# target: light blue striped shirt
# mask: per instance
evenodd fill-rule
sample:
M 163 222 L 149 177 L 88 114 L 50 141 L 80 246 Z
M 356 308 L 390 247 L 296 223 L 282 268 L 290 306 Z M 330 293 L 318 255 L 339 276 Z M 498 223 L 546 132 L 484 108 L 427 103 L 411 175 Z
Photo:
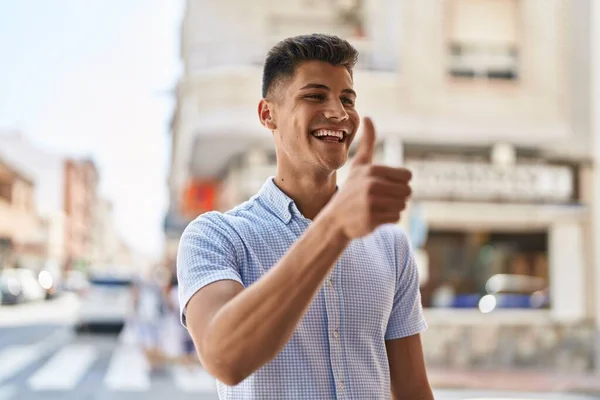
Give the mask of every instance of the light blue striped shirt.
M 238 385 L 232 387 L 217 382 L 219 397 L 226 400 L 247 399 L 387 399 L 391 398 L 389 369 L 385 341 L 418 334 L 427 328 L 422 312 L 417 268 L 406 236 L 397 225 L 385 225 L 364 238 L 353 240 L 336 263 L 291 339 L 276 357 Z M 182 321 L 185 325 L 186 306 L 193 294 L 210 283 L 221 280 L 235 280 L 247 288 L 275 265 L 312 222 L 303 217 L 292 199 L 283 193 L 269 177 L 257 195 L 227 213 L 211 212 L 202 215 L 188 225 L 181 238 L 177 263 Z

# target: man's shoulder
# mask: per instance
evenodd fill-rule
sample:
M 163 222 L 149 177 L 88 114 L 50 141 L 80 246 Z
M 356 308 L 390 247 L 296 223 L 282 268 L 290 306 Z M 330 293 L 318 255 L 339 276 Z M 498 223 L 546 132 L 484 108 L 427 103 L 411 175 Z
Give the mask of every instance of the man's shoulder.
M 227 211 L 211 211 L 201 214 L 188 224 L 185 231 L 190 233 L 197 232 L 218 231 L 224 234 L 229 235 L 246 227 L 256 223 L 260 212 L 257 208 L 254 198 L 247 201 Z
M 409 240 L 407 234 L 401 226 L 397 224 L 384 224 L 377 229 L 373 234 L 378 236 L 387 242 L 392 243 L 396 246 L 409 246 Z

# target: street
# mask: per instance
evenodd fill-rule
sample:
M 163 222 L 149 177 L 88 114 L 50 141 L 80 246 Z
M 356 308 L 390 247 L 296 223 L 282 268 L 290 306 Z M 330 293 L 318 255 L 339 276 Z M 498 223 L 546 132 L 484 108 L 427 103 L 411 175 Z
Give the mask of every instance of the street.
M 0 400 L 88 399 L 92 400 L 125 399 L 162 399 L 166 397 L 173 399 L 197 399 L 202 400 L 217 399 L 214 380 L 201 369 L 189 370 L 177 366 L 155 374 L 150 374 L 141 350 L 120 344 L 119 337 L 116 333 L 78 334 L 73 330 L 77 309 L 77 297 L 66 295 L 51 301 L 0 308 Z
M 214 379 L 201 369 L 187 370 L 182 367 L 173 367 L 159 373 L 149 373 L 142 354 L 138 349 L 121 344 L 117 333 L 76 334 L 73 329 L 78 300 L 73 296 L 64 296 L 53 301 L 0 308 L 0 400 L 48 400 L 52 399 L 79 400 L 118 400 L 153 399 L 202 400 L 217 399 Z M 559 394 L 543 394 L 449 390 L 436 389 L 435 398 L 443 400 L 557 399 L 572 400 L 589 400 L 593 397 Z

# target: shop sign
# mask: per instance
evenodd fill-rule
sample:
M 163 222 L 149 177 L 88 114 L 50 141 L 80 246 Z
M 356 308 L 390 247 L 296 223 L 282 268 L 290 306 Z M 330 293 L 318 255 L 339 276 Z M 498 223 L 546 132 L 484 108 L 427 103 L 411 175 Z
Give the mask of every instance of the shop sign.
M 184 190 L 181 209 L 184 217 L 194 217 L 205 212 L 214 210 L 216 203 L 217 186 L 215 182 L 209 181 L 199 181 L 193 180 L 188 183 Z
M 445 200 L 452 199 L 470 201 L 503 201 L 564 203 L 571 202 L 575 196 L 573 169 L 567 166 L 562 166 L 542 164 L 518 164 L 510 166 L 499 166 L 492 164 L 475 162 L 408 160 L 404 165 L 413 172 L 412 188 L 415 199 L 434 199 Z

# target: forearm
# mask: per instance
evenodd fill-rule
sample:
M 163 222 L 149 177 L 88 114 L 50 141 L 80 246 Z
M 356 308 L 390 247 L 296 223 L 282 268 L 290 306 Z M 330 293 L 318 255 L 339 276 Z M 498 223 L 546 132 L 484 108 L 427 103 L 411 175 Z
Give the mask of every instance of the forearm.
M 202 346 L 205 353 L 204 358 L 212 360 L 216 370 L 224 369 L 234 383 L 239 382 L 276 356 L 288 341 L 313 300 L 324 279 L 349 242 L 326 214 L 315 220 L 300 239 L 293 245 L 283 258 L 260 279 L 230 301 L 215 314 L 204 336 Z
M 395 396 L 393 393 L 391 397 L 392 399 L 393 400 L 434 400 L 433 394 L 431 389 L 429 386 L 428 388 L 424 388 L 420 393 L 414 395 L 412 394 L 408 394 L 404 396 Z

